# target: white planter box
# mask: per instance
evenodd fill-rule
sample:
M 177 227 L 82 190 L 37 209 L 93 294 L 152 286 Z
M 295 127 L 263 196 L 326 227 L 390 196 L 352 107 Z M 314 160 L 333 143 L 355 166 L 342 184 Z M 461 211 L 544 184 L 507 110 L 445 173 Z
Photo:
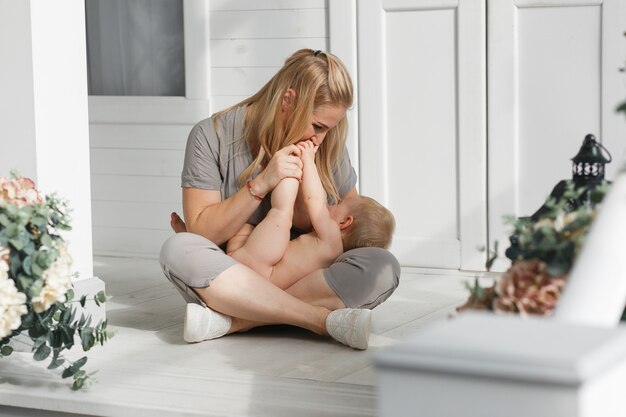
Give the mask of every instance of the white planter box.
M 423 416 L 428 417 L 571 417 L 624 416 L 626 411 L 626 331 L 622 328 L 600 328 L 560 323 L 543 319 L 521 319 L 517 317 L 488 314 L 464 314 L 458 318 L 423 330 L 407 341 L 379 354 L 376 359 L 380 377 L 379 408 L 381 417 Z

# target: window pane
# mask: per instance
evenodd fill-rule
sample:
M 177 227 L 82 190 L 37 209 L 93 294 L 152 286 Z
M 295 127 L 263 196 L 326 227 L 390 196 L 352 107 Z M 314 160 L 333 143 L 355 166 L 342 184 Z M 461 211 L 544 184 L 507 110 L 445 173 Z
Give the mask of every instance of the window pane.
M 185 96 L 183 18 L 183 7 L 182 0 L 86 0 L 87 53 L 88 61 L 89 95 L 138 96 Z

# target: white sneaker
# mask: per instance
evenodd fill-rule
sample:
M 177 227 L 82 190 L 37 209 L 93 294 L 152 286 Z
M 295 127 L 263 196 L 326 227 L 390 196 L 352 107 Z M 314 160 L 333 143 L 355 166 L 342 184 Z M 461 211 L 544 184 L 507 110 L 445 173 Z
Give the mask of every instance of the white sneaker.
M 368 349 L 368 342 L 371 324 L 371 310 L 367 309 L 357 309 L 345 308 L 333 311 L 329 314 L 326 320 L 326 328 L 330 336 L 334 339 L 350 347 L 361 350 Z
M 193 343 L 216 338 L 223 336 L 228 332 L 231 326 L 231 318 L 215 311 L 207 307 L 203 307 L 195 303 L 188 303 L 186 307 L 184 323 L 184 328 L 183 337 L 186 342 Z

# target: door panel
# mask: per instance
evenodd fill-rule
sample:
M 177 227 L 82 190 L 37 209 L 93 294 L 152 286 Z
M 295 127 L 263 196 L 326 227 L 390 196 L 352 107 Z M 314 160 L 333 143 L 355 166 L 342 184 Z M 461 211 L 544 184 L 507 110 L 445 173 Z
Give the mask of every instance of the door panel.
M 485 146 L 484 9 L 479 1 L 463 1 L 386 0 L 359 3 L 358 20 L 369 24 L 359 26 L 359 81 L 360 89 L 359 112 L 361 193 L 375 198 L 388 207 L 396 217 L 396 230 L 392 250 L 404 266 L 447 268 L 480 269 L 484 260 L 477 247 L 486 243 Z

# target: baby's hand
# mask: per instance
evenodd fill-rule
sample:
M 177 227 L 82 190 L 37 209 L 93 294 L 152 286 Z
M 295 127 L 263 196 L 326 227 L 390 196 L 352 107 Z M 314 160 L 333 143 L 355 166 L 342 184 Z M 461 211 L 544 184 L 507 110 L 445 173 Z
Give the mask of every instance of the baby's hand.
M 298 146 L 301 150 L 301 158 L 303 159 L 307 158 L 314 159 L 316 151 L 318 150 L 319 146 L 314 145 L 314 144 L 311 140 L 307 140 L 307 141 L 300 142 L 299 141 Z

